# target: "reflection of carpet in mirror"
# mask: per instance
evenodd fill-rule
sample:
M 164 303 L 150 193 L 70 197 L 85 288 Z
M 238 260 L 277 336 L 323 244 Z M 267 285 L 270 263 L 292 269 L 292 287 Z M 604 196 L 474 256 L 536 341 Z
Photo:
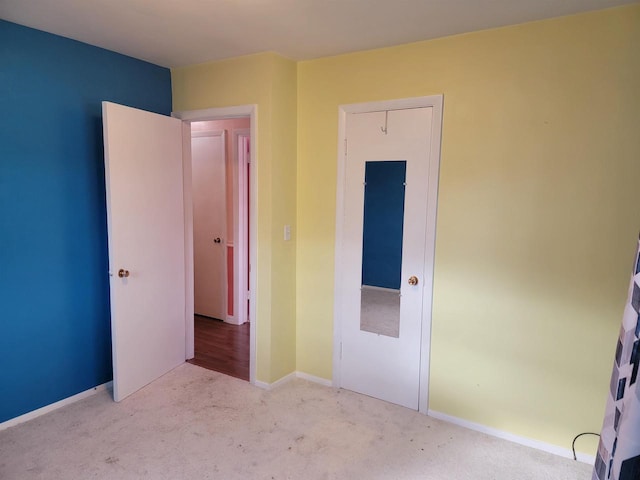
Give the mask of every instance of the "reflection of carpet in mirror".
M 363 285 L 361 291 L 361 313 L 360 330 L 396 338 L 399 338 L 400 304 L 400 296 L 398 290 L 382 289 Z

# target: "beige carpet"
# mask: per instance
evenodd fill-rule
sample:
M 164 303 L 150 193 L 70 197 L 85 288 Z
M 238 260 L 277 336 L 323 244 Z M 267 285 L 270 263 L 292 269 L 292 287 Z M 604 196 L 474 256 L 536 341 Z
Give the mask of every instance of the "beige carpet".
M 521 480 L 534 479 L 557 480 L 590 479 L 591 468 L 587 465 L 534 450 L 435 420 L 410 410 L 357 394 L 296 380 L 271 391 L 264 391 L 236 379 L 185 364 L 119 404 L 114 403 L 107 393 L 101 393 L 29 422 L 0 432 L 0 480 L 56 479 L 268 479 L 346 479 Z

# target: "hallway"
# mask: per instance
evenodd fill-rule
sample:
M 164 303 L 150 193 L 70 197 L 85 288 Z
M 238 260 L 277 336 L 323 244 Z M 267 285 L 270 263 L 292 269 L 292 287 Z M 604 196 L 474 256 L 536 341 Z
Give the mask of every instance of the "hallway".
M 249 345 L 250 331 L 250 322 L 240 325 L 232 325 L 219 320 L 195 314 L 195 357 L 187 362 L 192 364 L 244 380 L 249 382 L 249 367 L 250 349 Z

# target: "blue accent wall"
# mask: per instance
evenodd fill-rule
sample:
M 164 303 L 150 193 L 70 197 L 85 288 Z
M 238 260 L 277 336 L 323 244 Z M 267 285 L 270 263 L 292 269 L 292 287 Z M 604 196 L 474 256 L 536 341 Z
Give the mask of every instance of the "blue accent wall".
M 402 249 L 405 191 L 406 167 L 406 161 L 372 161 L 365 164 L 365 174 L 364 213 L 363 238 L 362 284 L 367 285 L 395 289 L 400 289 L 401 275 Z
M 0 389 L 0 422 L 68 397 L 112 379 L 106 216 L 101 109 L 101 101 L 106 100 L 164 114 L 171 112 L 171 81 L 168 69 L 85 44 L 0 20 Z

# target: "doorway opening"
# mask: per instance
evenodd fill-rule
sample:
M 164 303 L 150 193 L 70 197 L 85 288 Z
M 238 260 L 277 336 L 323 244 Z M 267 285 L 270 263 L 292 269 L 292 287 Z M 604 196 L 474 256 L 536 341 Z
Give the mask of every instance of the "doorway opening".
M 241 293 L 248 290 L 248 254 L 249 240 L 247 235 L 248 213 L 245 185 L 249 185 L 250 123 L 249 117 L 191 122 L 191 149 L 194 265 L 194 356 L 190 363 L 249 381 L 249 330 L 247 297 Z
M 185 231 L 187 239 L 186 263 L 187 267 L 187 331 L 186 340 L 187 360 L 191 363 L 255 383 L 255 359 L 256 327 L 254 299 L 255 283 L 255 238 L 255 192 L 256 188 L 254 142 L 256 127 L 255 105 L 174 113 L 173 116 L 185 121 L 184 144 L 192 150 L 184 167 L 185 201 Z

